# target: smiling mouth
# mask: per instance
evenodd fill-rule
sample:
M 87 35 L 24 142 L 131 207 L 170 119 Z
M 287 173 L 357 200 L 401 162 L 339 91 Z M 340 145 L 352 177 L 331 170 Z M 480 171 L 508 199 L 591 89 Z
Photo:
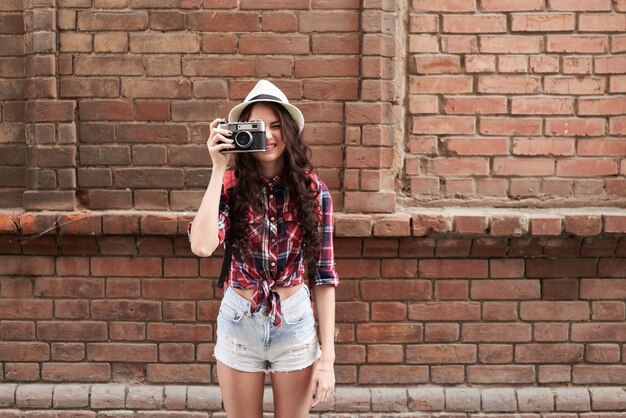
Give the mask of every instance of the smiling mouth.
M 274 143 L 270 144 L 266 144 L 266 150 L 270 150 L 276 148 L 276 144 Z

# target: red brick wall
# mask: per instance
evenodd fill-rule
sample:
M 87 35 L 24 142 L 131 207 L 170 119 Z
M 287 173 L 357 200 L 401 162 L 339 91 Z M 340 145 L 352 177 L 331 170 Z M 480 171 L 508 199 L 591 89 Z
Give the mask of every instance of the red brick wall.
M 408 113 L 409 133 L 405 158 L 406 186 L 410 195 L 425 201 L 459 198 L 483 205 L 490 200 L 513 206 L 524 206 L 537 203 L 549 207 L 557 202 L 572 205 L 588 204 L 611 205 L 625 197 L 626 113 L 626 71 L 625 2 L 606 0 L 593 1 L 553 0 L 518 1 L 492 0 L 429 1 L 413 0 L 410 12 L 408 31 Z
M 66 0 L 25 2 L 9 0 L 0 3 L 0 207 L 12 209 L 0 214 L 0 377 L 6 381 L 75 381 L 214 382 L 212 348 L 219 295 L 214 286 L 220 259 L 200 259 L 191 255 L 184 228 L 200 202 L 211 173 L 206 145 L 209 120 L 224 115 L 262 77 L 275 81 L 304 112 L 307 123 L 304 136 L 313 149 L 313 160 L 332 191 L 337 211 L 337 265 L 341 277 L 337 308 L 337 377 L 343 385 L 482 384 L 527 385 L 626 384 L 626 262 L 626 140 L 625 61 L 626 5 L 625 1 L 499 0 L 422 1 L 354 0 Z M 602 206 L 595 210 L 573 210 L 579 206 Z M 110 209 L 121 210 L 113 215 L 98 212 Z M 493 206 L 512 208 L 503 213 Z
M 593 237 L 484 237 L 450 238 L 433 236 L 429 238 L 337 238 L 337 267 L 342 281 L 337 290 L 337 377 L 339 384 L 360 385 L 464 384 L 626 384 L 626 315 L 626 240 L 617 236 Z M 215 382 L 213 349 L 216 316 L 221 294 L 214 288 L 221 258 L 200 259 L 191 254 L 185 235 L 171 235 L 162 227 L 168 224 L 176 230 L 176 221 L 150 217 L 107 215 L 82 218 L 58 217 L 59 233 L 25 237 L 20 246 L 15 235 L 0 235 L 0 366 L 6 381 L 141 381 L 155 383 L 182 383 Z M 53 218 L 24 216 L 18 221 L 24 234 L 43 232 Z
M 19 202 L 19 184 L 2 184 L 2 206 L 32 209 L 131 209 L 190 210 L 198 207 L 209 172 L 205 140 L 209 121 L 240 101 L 258 78 L 272 78 L 304 112 L 307 122 L 305 138 L 313 147 L 315 163 L 333 190 L 337 208 L 349 212 L 393 212 L 403 206 L 452 204 L 526 206 L 623 205 L 626 193 L 624 158 L 626 151 L 625 127 L 624 2 L 603 0 L 591 4 L 577 1 L 543 0 L 525 2 L 460 0 L 435 2 L 416 0 L 407 5 L 388 1 L 213 1 L 73 0 L 36 3 L 24 13 L 30 43 L 21 44 L 21 1 L 10 0 L 3 7 L 3 102 L 29 98 L 29 129 L 39 140 L 29 145 L 29 180 L 23 204 Z M 27 91 L 23 92 L 19 62 L 8 56 L 26 54 L 31 68 Z M 6 103 L 3 122 L 19 117 L 16 103 Z M 9 140 L 22 139 L 13 126 L 3 124 L 3 135 Z M 7 179 L 15 176 L 3 161 Z M 43 67 L 51 62 L 55 68 L 52 73 Z

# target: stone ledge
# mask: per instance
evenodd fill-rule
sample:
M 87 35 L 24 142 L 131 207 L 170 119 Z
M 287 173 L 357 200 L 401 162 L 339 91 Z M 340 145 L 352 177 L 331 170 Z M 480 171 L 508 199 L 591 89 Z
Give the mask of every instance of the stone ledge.
M 454 412 L 463 416 L 467 413 L 494 413 L 503 414 L 528 413 L 530 417 L 535 414 L 601 412 L 613 413 L 626 411 L 626 387 L 613 386 L 601 387 L 451 387 L 429 386 L 401 387 L 349 387 L 339 386 L 329 401 L 311 410 L 323 417 L 329 412 L 341 414 L 348 413 L 367 413 L 368 417 L 378 416 L 374 412 L 395 413 L 429 413 Z M 132 416 L 137 411 L 138 416 L 193 417 L 223 416 L 219 387 L 214 385 L 203 386 L 119 384 L 94 384 L 82 383 L 52 384 L 46 383 L 24 384 L 0 383 L 0 417 L 21 416 L 19 411 L 46 410 L 63 411 L 63 416 L 96 416 L 100 417 L 117 416 Z M 264 411 L 272 412 L 271 387 L 265 387 Z
M 596 236 L 606 234 L 626 234 L 626 209 L 613 208 L 553 209 L 548 210 L 446 207 L 441 209 L 427 209 L 391 214 L 357 214 L 335 213 L 335 237 L 407 237 L 452 236 L 468 237 L 475 236 L 508 237 L 530 236 L 539 237 L 551 237 L 563 235 L 585 236 Z M 187 235 L 187 224 L 194 219 L 194 213 L 186 212 L 112 211 L 61 212 L 0 212 L 0 234 L 19 235 L 132 235 Z

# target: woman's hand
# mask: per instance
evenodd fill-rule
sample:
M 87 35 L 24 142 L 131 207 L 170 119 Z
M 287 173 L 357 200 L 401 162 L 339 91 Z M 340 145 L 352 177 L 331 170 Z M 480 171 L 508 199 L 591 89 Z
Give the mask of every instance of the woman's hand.
M 210 125 L 210 134 L 207 141 L 207 145 L 212 161 L 214 167 L 220 167 L 225 168 L 228 164 L 230 158 L 230 154 L 223 154 L 221 151 L 225 149 L 231 149 L 236 147 L 233 144 L 233 140 L 225 137 L 232 134 L 227 130 L 217 128 L 218 123 L 224 119 L 216 118 Z
M 333 365 L 323 365 L 319 363 L 314 367 L 313 378 L 313 391 L 311 407 L 312 408 L 319 404 L 324 402 L 331 396 L 334 391 L 335 385 L 335 377 Z

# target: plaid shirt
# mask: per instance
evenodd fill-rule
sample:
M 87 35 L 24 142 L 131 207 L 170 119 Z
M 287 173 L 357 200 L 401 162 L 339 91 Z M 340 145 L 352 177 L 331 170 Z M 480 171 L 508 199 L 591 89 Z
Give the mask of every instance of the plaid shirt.
M 260 178 L 262 192 L 261 197 L 263 212 L 259 214 L 248 211 L 246 215 L 248 225 L 247 236 L 249 241 L 246 249 L 233 245 L 231 266 L 228 276 L 228 285 L 241 289 L 254 288 L 250 311 L 255 312 L 261 309 L 263 303 L 266 305 L 270 318 L 276 326 L 280 326 L 282 313 L 279 294 L 272 289 L 276 286 L 289 287 L 299 285 L 303 280 L 305 270 L 302 246 L 303 227 L 299 223 L 295 214 L 296 200 L 285 186 L 282 177 L 278 175 L 272 179 Z M 331 197 L 326 185 L 318 177 L 321 211 L 321 246 L 315 269 L 309 273 L 309 288 L 318 285 L 328 285 L 337 286 L 339 280 L 335 269 L 333 239 L 333 210 Z M 218 216 L 219 234 L 219 245 L 222 245 L 230 229 L 229 208 L 229 197 L 222 185 Z M 191 234 L 191 221 L 188 225 L 188 234 Z

